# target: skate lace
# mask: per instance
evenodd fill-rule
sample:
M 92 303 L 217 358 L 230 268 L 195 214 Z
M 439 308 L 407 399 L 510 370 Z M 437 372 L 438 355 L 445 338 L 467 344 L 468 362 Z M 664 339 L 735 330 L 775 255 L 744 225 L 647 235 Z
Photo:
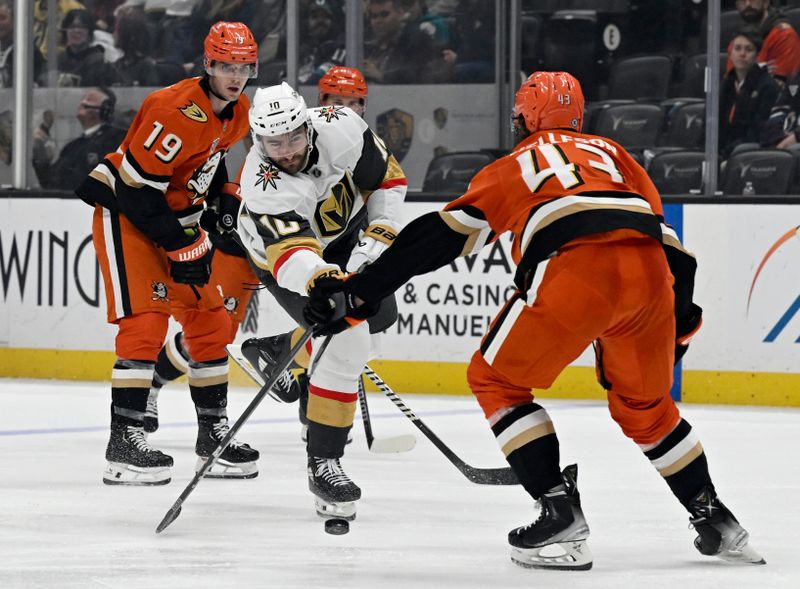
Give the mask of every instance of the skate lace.
M 142 427 L 128 426 L 127 431 L 127 436 L 129 443 L 135 447 L 140 451 L 145 452 L 152 452 L 156 451 L 153 447 L 149 445 L 146 435 Z
M 146 409 L 148 413 L 157 413 L 157 404 L 158 390 L 153 388 L 148 396 L 147 402 Z
M 287 392 L 291 390 L 294 378 L 290 371 L 286 370 L 281 374 L 276 383 L 277 386 L 282 390 Z
M 529 530 L 535 527 L 546 517 L 547 511 L 541 501 L 537 501 L 535 505 L 539 508 L 539 512 L 537 518 L 531 523 L 525 526 L 524 525 L 524 530 Z
M 346 485 L 352 482 L 342 468 L 338 459 L 315 458 L 317 469 L 317 475 L 323 478 L 333 486 Z
M 218 441 L 221 440 L 229 433 L 230 429 L 227 420 L 223 419 L 220 422 L 213 424 L 212 428 L 215 437 Z M 239 448 L 243 446 L 243 444 L 233 437 L 227 447 Z

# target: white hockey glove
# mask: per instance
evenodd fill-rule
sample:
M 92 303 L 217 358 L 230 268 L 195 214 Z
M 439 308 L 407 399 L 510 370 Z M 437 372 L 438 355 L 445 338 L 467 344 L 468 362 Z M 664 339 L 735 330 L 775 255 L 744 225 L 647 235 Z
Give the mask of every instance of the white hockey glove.
M 393 243 L 399 231 L 399 225 L 392 221 L 384 220 L 380 220 L 382 221 L 370 224 L 362 234 L 359 240 L 353 249 L 346 266 L 347 272 L 357 272 L 364 266 L 373 262 Z

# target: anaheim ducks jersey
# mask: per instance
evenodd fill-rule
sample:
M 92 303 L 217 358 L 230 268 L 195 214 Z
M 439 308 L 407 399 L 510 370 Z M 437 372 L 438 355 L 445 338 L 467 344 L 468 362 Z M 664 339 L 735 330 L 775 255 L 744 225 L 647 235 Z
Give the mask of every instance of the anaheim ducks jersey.
M 443 218 L 454 230 L 474 236 L 470 247 L 478 248 L 505 231 L 514 233 L 512 256 L 523 273 L 555 252 L 562 245 L 577 238 L 618 229 L 631 229 L 661 240 L 662 204 L 657 190 L 643 168 L 620 146 L 609 139 L 568 131 L 541 131 L 527 138 L 510 154 L 484 168 L 473 179 L 466 193 L 445 207 Z
M 151 189 L 163 194 L 170 209 L 178 213 L 189 212 L 190 219 L 178 214 L 183 225 L 196 222 L 212 182 L 229 148 L 245 136 L 249 128 L 248 118 L 249 100 L 243 93 L 236 102 L 229 104 L 220 116 L 215 115 L 205 87 L 206 82 L 200 78 L 191 78 L 152 93 L 145 99 L 119 149 L 109 155 L 91 172 L 90 177 L 104 185 L 117 198 L 121 197 L 120 188 Z M 94 195 L 96 203 L 107 205 L 102 196 Z M 127 203 L 134 208 L 137 203 Z
M 369 128 L 362 118 L 346 107 L 326 106 L 308 110 L 313 137 L 313 144 L 306 167 L 295 175 L 288 174 L 261 157 L 255 145 L 248 154 L 240 176 L 242 207 L 238 231 L 253 262 L 259 267 L 272 273 L 280 286 L 305 295 L 308 284 L 316 275 L 333 267 L 321 259 L 321 252 L 326 246 L 358 229 L 360 221 L 366 214 L 370 221 L 399 220 L 399 206 L 405 197 L 407 181 L 399 164 L 383 143 Z
M 674 278 L 675 308 L 678 333 L 689 333 L 691 325 L 696 327 L 700 309 L 692 302 L 696 264 L 694 256 L 683 248 L 675 232 L 663 222 L 663 208 L 657 191 L 645 172 L 621 146 L 605 138 L 564 131 L 544 131 L 532 135 L 519 144 L 512 153 L 487 166 L 474 177 L 466 193 L 439 212 L 427 213 L 414 220 L 399 233 L 392 246 L 374 262 L 345 282 L 346 290 L 373 305 L 399 288 L 411 277 L 435 270 L 463 255 L 474 253 L 505 231 L 513 232 L 512 256 L 518 267 L 515 283 L 522 292 L 530 287 L 537 264 L 558 251 L 561 246 L 574 241 L 601 241 L 631 236 L 650 236 L 661 241 Z

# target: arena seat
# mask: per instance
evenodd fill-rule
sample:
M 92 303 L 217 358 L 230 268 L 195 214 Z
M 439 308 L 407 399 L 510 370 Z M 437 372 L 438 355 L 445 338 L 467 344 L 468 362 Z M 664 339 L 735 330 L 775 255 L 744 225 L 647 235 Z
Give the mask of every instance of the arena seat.
M 656 146 L 664 117 L 664 111 L 660 105 L 639 103 L 613 105 L 598 111 L 595 116 L 590 133 L 611 138 L 627 149 L 642 149 Z
M 678 105 L 667 111 L 667 127 L 659 142 L 660 146 L 677 147 L 688 149 L 702 149 L 705 137 L 705 102 L 687 102 Z
M 666 55 L 648 55 L 623 58 L 613 62 L 610 74 L 608 99 L 663 99 L 667 97 L 672 69 L 672 60 Z
M 423 191 L 428 192 L 454 194 L 461 194 L 465 192 L 473 176 L 482 168 L 496 159 L 492 153 L 484 151 L 461 151 L 459 152 L 451 152 L 436 156 L 429 162 L 423 185 Z
M 609 100 L 586 102 L 584 110 L 583 131 L 591 134 L 598 113 L 602 110 L 614 105 L 623 104 L 635 104 L 636 100 L 621 99 L 616 100 Z
M 689 56 L 683 61 L 681 69 L 680 81 L 673 94 L 681 96 L 703 98 L 705 97 L 705 69 L 707 62 L 707 55 L 703 53 Z M 725 74 L 727 62 L 727 53 L 723 52 L 719 53 L 720 65 L 720 81 Z
M 727 47 L 734 34 L 747 25 L 736 9 L 728 10 L 722 11 L 720 15 L 720 51 L 727 51 Z M 704 36 L 707 29 L 707 15 L 704 15 L 702 22 L 701 31 Z
M 703 177 L 703 164 L 705 160 L 705 152 L 691 151 L 672 151 L 657 154 L 650 162 L 647 170 L 653 182 L 661 194 L 688 195 L 693 190 L 701 189 Z
M 520 17 L 521 23 L 521 60 L 520 64 L 522 69 L 527 75 L 539 69 L 540 59 L 541 59 L 540 42 L 542 30 L 542 18 L 535 15 L 523 15 Z
M 568 71 L 578 79 L 585 91 L 591 90 L 595 85 L 597 78 L 596 53 L 597 33 L 597 13 L 591 10 L 558 10 L 543 25 L 542 56 L 542 69 L 552 71 Z
M 779 195 L 788 194 L 794 175 L 796 161 L 794 155 L 788 151 L 773 149 L 756 149 L 736 153 L 727 160 L 720 184 L 723 194 L 731 196 L 742 195 L 747 183 L 751 183 L 756 195 Z

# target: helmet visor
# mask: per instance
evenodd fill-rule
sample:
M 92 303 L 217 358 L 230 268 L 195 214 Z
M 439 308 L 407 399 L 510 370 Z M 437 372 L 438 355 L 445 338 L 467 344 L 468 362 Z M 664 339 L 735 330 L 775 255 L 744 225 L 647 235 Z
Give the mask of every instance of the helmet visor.
M 297 173 L 304 164 L 308 153 L 309 145 L 308 134 L 305 124 L 289 132 L 278 135 L 256 135 L 258 148 L 262 156 L 271 160 L 279 167 L 292 174 Z
M 211 76 L 246 78 L 256 78 L 258 75 L 258 63 L 232 63 L 220 61 L 212 61 L 206 68 L 206 72 Z

